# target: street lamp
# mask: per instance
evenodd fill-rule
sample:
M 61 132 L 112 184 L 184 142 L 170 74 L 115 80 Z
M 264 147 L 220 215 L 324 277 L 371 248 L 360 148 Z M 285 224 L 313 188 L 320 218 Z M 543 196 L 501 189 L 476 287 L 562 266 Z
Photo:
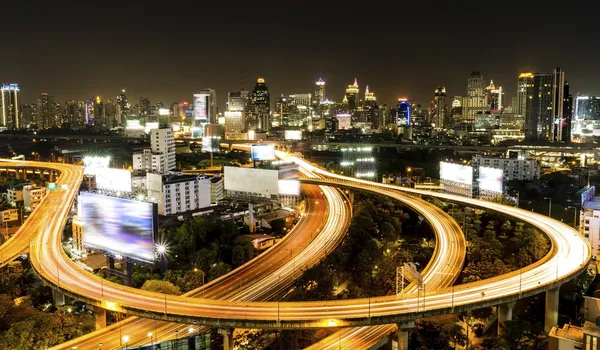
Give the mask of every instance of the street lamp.
M 518 190 L 516 190 L 517 200 L 516 207 L 519 208 L 520 202 L 520 191 Z
M 127 349 L 128 345 L 129 337 L 128 335 L 124 335 L 122 339 L 125 344 L 125 349 Z
M 550 197 L 544 197 L 544 200 L 549 200 L 548 215 L 550 218 L 551 216 L 551 212 L 552 198 Z
M 565 210 L 569 209 L 573 209 L 574 212 L 573 225 L 574 228 L 577 228 L 577 208 L 574 206 L 569 206 L 565 208 Z

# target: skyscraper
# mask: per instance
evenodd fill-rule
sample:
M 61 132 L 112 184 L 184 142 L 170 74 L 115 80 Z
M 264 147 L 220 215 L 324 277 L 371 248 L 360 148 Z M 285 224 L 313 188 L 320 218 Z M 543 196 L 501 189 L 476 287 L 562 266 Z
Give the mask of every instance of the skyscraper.
M 258 78 L 256 84 L 252 93 L 252 103 L 254 107 L 254 113 L 256 114 L 258 121 L 258 129 L 266 132 L 270 130 L 270 96 L 268 88 L 263 78 Z
M 345 98 L 347 99 L 348 107 L 350 113 L 354 112 L 357 108 L 357 104 L 359 100 L 359 87 L 357 81 L 356 77 L 352 85 L 348 85 L 348 86 L 346 90 Z
M 151 106 L 150 101 L 148 97 L 142 95 L 139 99 L 138 111 L 138 115 L 144 117 L 150 115 L 151 110 Z
M 365 89 L 365 93 L 364 110 L 367 122 L 371 124 L 373 129 L 378 129 L 380 126 L 380 122 L 377 111 L 378 107 L 377 101 L 376 97 L 374 93 L 369 91 L 368 84 Z
M 43 92 L 38 100 L 38 120 L 37 124 L 39 129 L 47 129 L 53 127 L 55 124 L 53 106 L 54 108 L 54 97 L 49 95 Z
M 503 91 L 501 86 L 496 87 L 491 79 L 490 84 L 486 89 L 487 101 L 487 108 L 490 110 L 502 110 L 503 106 Z
M 519 75 L 517 91 L 516 104 L 513 108 L 513 113 L 519 114 L 524 116 L 527 121 L 527 115 L 531 116 L 532 111 L 532 107 L 534 82 L 534 74 L 530 72 L 524 72 Z
M 434 92 L 434 97 L 432 109 L 432 116 L 431 121 L 433 122 L 436 129 L 443 129 L 447 120 L 448 110 L 448 106 L 446 90 L 444 86 L 438 86 Z
M 467 92 L 467 96 L 465 97 L 462 105 L 463 121 L 468 124 L 474 124 L 475 114 L 485 112 L 487 107 L 487 98 L 486 89 L 483 76 L 480 72 L 473 71 L 468 79 Z
M 533 88 L 531 114 L 529 114 L 525 105 L 525 136 L 527 140 L 564 141 L 570 136 L 570 132 L 565 132 L 565 128 L 570 124 L 570 115 L 565 115 L 565 103 L 569 103 L 567 86 L 567 93 L 565 96 L 565 85 L 564 72 L 561 68 L 556 68 L 553 73 L 545 74 L 537 73 L 533 75 Z M 566 106 L 570 109 L 573 107 Z
M 0 103 L 1 101 L 2 115 L 1 113 L 2 121 L 2 125 L 8 129 L 17 129 L 21 127 L 19 107 L 19 88 L 18 84 L 2 84 L 0 89 L 1 97 Z
M 316 83 L 315 90 L 314 98 L 315 96 L 315 103 L 320 103 L 324 101 L 325 101 L 325 81 L 321 78 L 320 77 Z
M 26 128 L 24 127 L 28 127 L 31 124 L 35 124 L 38 118 L 37 117 L 37 104 L 25 104 L 20 106 L 21 116 L 20 121 L 21 119 L 21 127 Z
M 122 94 L 117 95 L 116 102 L 117 100 L 117 117 L 119 120 L 119 124 L 124 125 L 126 124 L 127 117 L 129 113 L 131 107 L 129 103 L 128 104 L 128 100 L 125 89 L 123 89 L 121 93 Z
M 105 110 L 104 105 L 102 99 L 98 96 L 94 99 L 94 103 L 93 107 L 95 120 L 94 118 L 94 125 L 99 126 L 107 125 L 105 117 Z

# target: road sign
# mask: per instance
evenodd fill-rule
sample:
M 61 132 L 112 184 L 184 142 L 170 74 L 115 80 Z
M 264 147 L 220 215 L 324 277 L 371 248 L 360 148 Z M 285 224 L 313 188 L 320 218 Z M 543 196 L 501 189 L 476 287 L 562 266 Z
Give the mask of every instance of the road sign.
M 416 282 L 420 284 L 422 283 L 422 277 L 420 273 L 418 272 L 416 267 L 414 263 L 410 262 L 411 263 L 404 263 L 404 274 L 405 278 L 412 282 Z
M 52 182 L 48 182 L 46 185 L 47 190 L 53 191 L 56 190 L 57 186 L 56 183 Z

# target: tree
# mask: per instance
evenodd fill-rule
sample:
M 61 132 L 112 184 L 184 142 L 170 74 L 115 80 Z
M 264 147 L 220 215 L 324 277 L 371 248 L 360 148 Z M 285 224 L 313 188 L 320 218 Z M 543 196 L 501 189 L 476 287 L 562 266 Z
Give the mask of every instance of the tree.
M 21 284 L 23 276 L 25 275 L 25 271 L 20 261 L 13 261 L 6 265 L 2 270 L 0 274 L 0 288 L 4 294 L 5 293 L 10 294 L 14 298 L 20 296 L 22 292 L 22 288 Z
M 231 265 L 221 262 L 220 262 L 215 265 L 211 267 L 208 273 L 208 280 L 213 280 L 227 273 L 232 269 Z
M 233 247 L 232 254 L 232 260 L 231 260 L 233 267 L 237 267 L 242 265 L 243 264 L 247 261 L 245 256 L 246 250 L 244 246 L 245 245 L 236 245 Z
M 286 224 L 285 220 L 281 219 L 274 219 L 276 220 L 271 221 L 270 225 L 272 229 L 273 232 L 277 233 L 281 233 L 286 226 Z
M 177 295 L 181 295 L 182 293 L 179 287 L 176 286 L 172 283 L 167 281 L 157 280 L 147 280 L 140 289 L 161 293 Z
M 450 346 L 450 340 L 447 333 L 443 333 L 441 326 L 437 323 L 427 319 L 422 320 L 415 321 L 415 326 L 409 333 L 409 349 L 429 349 L 448 350 L 452 349 Z

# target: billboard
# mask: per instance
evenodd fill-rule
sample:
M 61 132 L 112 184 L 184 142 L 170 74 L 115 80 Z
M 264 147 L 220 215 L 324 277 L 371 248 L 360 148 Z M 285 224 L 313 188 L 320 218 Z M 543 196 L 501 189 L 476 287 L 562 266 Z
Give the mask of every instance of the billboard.
M 479 166 L 479 176 L 478 180 L 479 185 L 479 189 L 492 192 L 496 192 L 501 194 L 503 191 L 503 170 L 501 169 Z
M 300 130 L 286 130 L 284 136 L 285 136 L 285 140 L 302 140 L 302 131 Z
M 158 129 L 159 127 L 159 123 L 157 122 L 147 122 L 145 125 L 144 129 L 147 134 L 149 134 L 150 133 L 152 129 Z
M 171 110 L 167 108 L 159 108 L 158 110 L 158 114 L 161 116 L 170 116 L 171 112 Z
M 299 180 L 278 180 L 278 193 L 281 195 L 299 195 L 300 193 L 300 184 Z
M 473 167 L 454 163 L 440 162 L 440 179 L 443 180 L 450 181 L 462 184 L 471 185 L 473 180 L 472 168 Z
M 274 160 L 275 158 L 275 146 L 266 144 L 252 144 L 251 147 L 251 159 L 255 161 Z
M 194 94 L 193 99 L 193 113 L 194 119 L 205 123 L 208 122 L 208 110 L 209 106 L 208 103 L 209 95 L 200 93 L 201 94 Z
M 243 168 L 226 166 L 224 169 L 224 187 L 225 191 L 243 192 L 251 195 L 255 195 L 269 198 L 274 195 L 278 195 L 279 191 L 279 175 L 277 170 L 273 170 L 252 168 Z
M 81 219 L 83 223 L 82 228 L 83 245 L 123 256 L 150 262 L 154 260 L 154 233 L 156 228 L 155 219 L 155 204 L 83 192 L 79 195 L 79 203 Z
M 109 167 L 110 157 L 104 156 L 87 156 L 83 159 L 84 165 L 84 175 L 96 175 L 101 169 L 105 169 Z
M 98 188 L 118 191 L 131 192 L 132 183 L 131 180 L 131 171 L 120 169 L 106 168 L 99 170 L 96 174 L 96 187 Z

